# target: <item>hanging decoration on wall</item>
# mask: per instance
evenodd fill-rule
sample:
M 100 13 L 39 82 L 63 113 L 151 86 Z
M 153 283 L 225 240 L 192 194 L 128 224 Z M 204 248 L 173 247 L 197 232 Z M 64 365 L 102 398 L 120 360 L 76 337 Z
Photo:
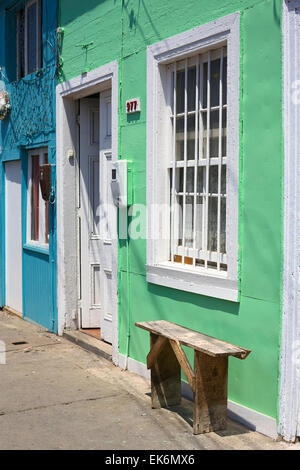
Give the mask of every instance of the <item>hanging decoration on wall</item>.
M 7 93 L 4 79 L 6 78 L 3 72 L 2 67 L 0 67 L 0 120 L 4 120 L 7 115 L 10 109 L 10 101 L 8 93 Z
M 9 96 L 6 90 L 0 88 L 0 120 L 4 120 L 6 117 L 10 109 L 10 101 Z

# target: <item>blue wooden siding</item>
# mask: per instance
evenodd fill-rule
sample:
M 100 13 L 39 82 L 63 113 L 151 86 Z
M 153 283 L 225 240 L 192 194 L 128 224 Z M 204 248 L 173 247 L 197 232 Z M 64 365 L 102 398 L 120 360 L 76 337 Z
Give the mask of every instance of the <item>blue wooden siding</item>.
M 56 211 L 55 204 L 51 205 L 49 221 L 49 250 L 45 252 L 28 249 L 26 238 L 27 216 L 27 203 L 28 151 L 33 148 L 47 147 L 49 163 L 53 165 L 52 174 L 55 180 L 56 146 L 55 123 L 55 88 L 56 84 L 57 46 L 56 33 L 58 8 L 56 0 L 43 0 L 43 20 L 42 27 L 43 49 L 43 62 L 42 69 L 16 82 L 16 56 L 15 52 L 16 24 L 16 10 L 27 2 L 23 1 L 8 0 L 0 3 L 0 62 L 7 89 L 10 93 L 12 108 L 9 117 L 0 123 L 0 258 L 0 306 L 5 306 L 5 211 L 4 162 L 11 160 L 22 160 L 22 233 L 23 251 L 22 260 L 23 282 L 23 317 L 47 328 L 51 331 L 57 332 L 56 275 Z

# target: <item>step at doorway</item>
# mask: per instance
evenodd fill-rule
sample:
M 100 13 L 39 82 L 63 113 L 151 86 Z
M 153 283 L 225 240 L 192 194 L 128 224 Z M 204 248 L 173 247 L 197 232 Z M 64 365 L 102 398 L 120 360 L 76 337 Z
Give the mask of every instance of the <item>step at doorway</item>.
M 101 329 L 99 328 L 82 328 L 80 331 L 87 335 L 88 335 L 97 339 L 99 340 L 103 339 L 101 337 Z

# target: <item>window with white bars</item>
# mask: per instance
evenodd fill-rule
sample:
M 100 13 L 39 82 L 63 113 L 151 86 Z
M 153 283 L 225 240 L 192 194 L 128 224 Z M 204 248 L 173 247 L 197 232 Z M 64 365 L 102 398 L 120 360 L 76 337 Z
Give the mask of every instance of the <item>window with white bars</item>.
M 227 154 L 226 150 L 227 120 L 227 51 L 225 46 L 218 49 L 176 62 L 167 68 L 171 74 L 172 92 L 171 113 L 170 117 L 172 125 L 172 153 L 169 164 L 171 220 L 170 229 L 170 261 L 190 266 L 221 271 L 227 271 L 226 242 L 226 164 Z
M 238 196 L 239 176 L 238 172 L 239 152 L 239 79 L 240 33 L 239 28 L 240 16 L 238 12 L 169 38 L 147 47 L 147 263 L 146 270 L 148 282 L 173 288 L 238 302 L 239 295 L 238 278 Z

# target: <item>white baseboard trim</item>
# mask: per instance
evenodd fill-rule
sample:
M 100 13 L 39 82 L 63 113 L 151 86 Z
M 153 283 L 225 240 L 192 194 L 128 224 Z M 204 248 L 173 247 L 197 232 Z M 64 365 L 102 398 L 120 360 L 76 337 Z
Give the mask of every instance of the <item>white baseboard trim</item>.
M 276 419 L 263 414 L 259 412 L 236 403 L 229 400 L 228 403 L 228 416 L 229 418 L 242 424 L 246 427 L 265 435 L 273 439 L 278 439 L 277 424 Z M 131 358 L 128 358 L 127 369 L 132 372 L 149 380 L 150 380 L 150 373 L 145 364 L 139 362 Z M 182 395 L 189 400 L 193 400 L 193 393 L 188 383 L 182 382 Z M 125 369 L 126 365 L 126 356 L 119 354 L 119 367 Z
M 119 362 L 118 364 L 120 368 L 125 369 L 126 367 L 126 360 L 128 361 L 127 364 L 127 369 L 132 372 L 136 373 L 136 374 L 145 378 L 150 381 L 150 370 L 147 369 L 146 365 L 135 360 L 129 357 L 127 359 L 125 355 L 119 354 Z

